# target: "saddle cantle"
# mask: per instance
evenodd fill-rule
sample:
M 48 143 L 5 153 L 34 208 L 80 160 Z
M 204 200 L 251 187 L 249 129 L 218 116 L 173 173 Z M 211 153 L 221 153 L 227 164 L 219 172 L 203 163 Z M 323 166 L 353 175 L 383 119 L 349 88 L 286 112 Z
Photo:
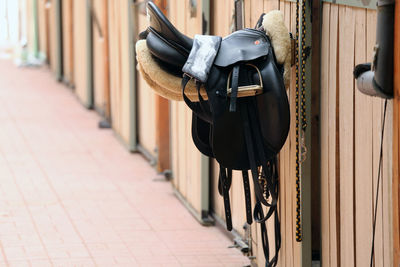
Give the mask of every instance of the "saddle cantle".
M 153 3 L 149 2 L 147 6 L 147 11 L 149 23 L 148 32 L 146 39 L 146 42 L 150 50 L 156 58 L 158 58 L 162 61 L 170 65 L 178 67 L 181 69 L 185 63 L 189 54 L 193 44 L 193 40 L 185 35 L 179 32 L 165 16 L 159 8 Z
M 284 144 L 289 131 L 290 113 L 283 77 L 283 67 L 277 64 L 271 41 L 264 31 L 253 29 L 245 29 L 237 31 L 224 38 L 213 36 L 198 35 L 192 39 L 179 32 L 168 20 L 153 2 L 149 2 L 147 6 L 150 25 L 144 35 L 147 47 L 155 59 L 166 72 L 182 77 L 182 95 L 186 103 L 192 110 L 192 137 L 196 146 L 203 154 L 215 158 L 220 165 L 220 172 L 218 189 L 224 200 L 226 222 L 228 230 L 232 229 L 229 194 L 233 170 L 241 170 L 243 175 L 247 222 L 252 223 L 248 169 L 251 171 L 256 199 L 254 211 L 254 219 L 261 224 L 263 245 L 267 266 L 276 266 L 280 244 L 279 216 L 277 212 L 278 184 L 277 162 L 276 156 Z M 275 224 L 275 256 L 270 260 L 265 221 L 274 214 Z M 190 100 L 186 94 L 186 85 L 191 80 L 196 80 L 197 102 Z M 268 207 L 265 217 L 261 204 Z M 206 95 L 200 91 L 205 87 Z

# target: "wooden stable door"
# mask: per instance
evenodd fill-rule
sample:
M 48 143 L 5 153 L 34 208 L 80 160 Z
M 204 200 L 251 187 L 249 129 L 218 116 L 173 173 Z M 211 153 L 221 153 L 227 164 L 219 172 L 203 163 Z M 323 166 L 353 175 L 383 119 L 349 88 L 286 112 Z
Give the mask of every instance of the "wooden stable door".
M 168 100 L 154 93 L 149 86 L 140 75 L 138 75 L 137 84 L 137 96 L 138 118 L 138 149 L 150 158 L 156 166 L 157 172 L 162 172 L 170 169 L 170 104 Z M 137 33 L 144 31 L 148 26 L 145 10 L 145 2 L 143 2 L 136 8 L 137 26 Z M 153 2 L 167 15 L 167 9 L 166 11 L 167 1 L 165 0 L 158 0 Z
M 74 69 L 73 40 L 73 0 L 62 0 L 62 28 L 63 54 L 63 82 L 72 87 L 74 84 Z
M 135 74 L 133 34 L 132 9 L 133 1 L 127 0 L 122 0 L 118 1 L 112 0 L 108 0 L 108 16 L 109 46 L 109 67 L 111 116 L 111 124 L 117 135 L 127 147 L 130 151 L 135 151 L 137 142 L 136 131 L 136 111 Z
M 110 100 L 109 58 L 108 29 L 108 0 L 92 0 L 91 5 L 92 32 L 93 58 L 93 80 L 94 102 L 94 106 L 97 111 L 109 121 L 111 119 Z
M 88 0 L 73 0 L 73 53 L 74 57 L 73 61 L 74 71 L 74 75 L 75 93 L 77 94 L 78 98 L 83 105 L 88 108 L 93 108 L 92 76 L 91 69 L 91 44 L 90 46 L 91 39 L 90 32 L 91 28 L 89 27 L 90 15 L 88 8 Z

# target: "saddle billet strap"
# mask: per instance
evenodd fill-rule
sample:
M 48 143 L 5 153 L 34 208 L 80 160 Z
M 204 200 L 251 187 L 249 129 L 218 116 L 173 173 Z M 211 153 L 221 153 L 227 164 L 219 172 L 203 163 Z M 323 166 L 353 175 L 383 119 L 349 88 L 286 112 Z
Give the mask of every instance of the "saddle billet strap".
M 246 145 L 247 146 L 248 158 L 252 175 L 254 191 L 256 196 L 262 204 L 268 207 L 274 206 L 274 203 L 270 203 L 264 198 L 263 193 L 258 180 L 258 168 L 256 162 L 255 153 L 255 149 L 253 141 L 252 134 L 250 127 L 250 122 L 247 108 L 248 102 L 243 101 L 239 104 L 241 105 L 240 110 L 241 110 L 242 120 Z
M 254 210 L 254 217 L 257 223 L 260 223 L 263 249 L 266 261 L 266 265 L 264 266 L 271 267 L 275 267 L 278 261 L 279 251 L 281 247 L 281 235 L 278 208 L 277 206 L 271 207 L 267 213 L 272 213 L 264 216 L 263 208 L 259 200 L 256 197 L 256 202 Z M 266 220 L 272 215 L 274 215 L 274 228 L 275 250 L 275 254 L 270 261 L 269 259 L 269 251 L 268 234 L 266 226 Z M 276 156 L 275 158 L 269 161 L 271 165 L 273 180 L 278 182 L 278 173 L 276 168 L 277 162 Z M 277 182 L 275 188 L 277 194 L 279 191 L 279 185 Z
M 262 206 L 259 200 L 256 198 L 256 203 L 254 209 L 254 218 L 256 222 L 260 224 L 264 255 L 266 260 L 266 266 L 271 267 L 276 265 L 278 261 L 279 251 L 281 247 L 281 237 L 280 224 L 278 210 L 277 206 L 269 208 L 268 212 L 265 216 L 264 214 Z M 271 217 L 274 214 L 274 228 L 275 250 L 275 254 L 269 262 L 269 250 L 268 235 L 266 227 L 266 223 L 267 219 Z
M 279 215 L 278 208 L 276 208 L 274 219 L 275 241 L 275 255 L 271 262 L 275 261 L 275 266 L 278 261 L 278 257 L 279 255 L 278 253 L 281 247 L 281 233 Z M 277 185 L 277 190 L 279 190 L 279 185 Z M 276 175 L 278 178 L 278 174 L 276 171 Z
M 252 105 L 247 105 L 250 122 L 250 124 L 253 130 L 254 139 L 255 139 L 258 156 L 261 161 L 262 165 L 262 170 L 265 176 L 266 182 L 267 190 L 271 196 L 272 200 L 271 205 L 276 205 L 277 203 L 278 196 L 274 189 L 276 186 L 276 181 L 274 181 L 273 169 L 273 162 L 269 161 L 269 168 L 267 165 L 267 159 L 264 152 L 263 148 L 264 146 L 262 140 L 261 133 L 261 129 L 258 120 L 257 111 L 255 107 L 256 103 L 254 99 L 252 99 L 251 102 Z
M 278 193 L 278 179 L 276 167 L 277 163 L 276 160 L 276 156 L 268 161 L 262 148 L 263 144 L 261 134 L 261 130 L 258 123 L 257 118 L 257 111 L 255 108 L 256 103 L 253 98 L 250 102 L 253 105 L 247 105 L 248 111 L 248 115 L 250 120 L 250 124 L 253 130 L 253 134 L 257 148 L 258 156 L 261 161 L 261 170 L 264 175 L 265 179 L 265 184 L 267 196 L 265 198 L 271 197 L 271 205 L 265 217 L 254 216 L 256 221 L 256 222 L 260 223 L 264 222 L 270 218 L 277 208 Z M 257 207 L 256 205 L 255 211 Z
M 250 186 L 248 172 L 246 169 L 246 171 L 242 171 L 243 183 L 245 199 L 246 213 L 247 224 L 252 224 L 253 219 L 252 221 L 251 205 Z
M 274 167 L 277 161 L 271 160 L 269 161 L 271 170 L 267 165 L 259 129 L 256 125 L 256 121 L 254 119 L 256 116 L 255 110 L 251 110 L 250 105 L 256 103 L 253 101 L 243 101 L 241 104 L 241 111 L 248 154 L 252 175 L 256 197 L 256 204 L 254 210 L 254 220 L 260 224 L 262 237 L 263 249 L 266 261 L 266 267 L 275 267 L 277 263 L 281 240 L 279 220 L 277 212 L 277 182 L 273 181 L 278 179 L 275 173 L 276 169 Z M 275 254 L 271 261 L 269 259 L 269 251 L 268 234 L 266 226 L 266 220 L 271 217 L 274 213 L 276 214 L 275 219 Z M 267 181 L 267 190 L 271 196 L 272 200 L 270 204 L 264 197 L 263 192 L 259 183 L 258 178 L 259 177 L 257 165 L 255 159 L 255 153 L 258 154 L 262 163 L 262 169 Z M 270 208 L 265 216 L 264 215 L 263 209 L 261 203 Z M 256 144 L 256 148 L 254 145 L 252 136 L 254 137 Z M 252 126 L 253 131 L 252 132 L 250 126 Z
M 261 222 L 263 223 L 260 223 L 261 233 L 261 238 L 264 255 L 265 261 L 265 266 L 268 267 L 272 266 L 272 265 L 269 259 L 269 241 L 267 228 L 265 222 Z M 261 207 L 260 209 L 257 209 L 260 214 L 257 216 L 264 217 L 263 211 Z M 256 206 L 261 206 L 260 202 L 257 199 Z
M 218 186 L 218 191 L 221 196 L 223 196 L 223 189 L 221 181 L 221 170 L 224 170 L 226 179 L 226 184 L 228 188 L 229 189 L 230 189 L 232 181 L 232 170 L 230 169 L 225 168 L 220 165 L 220 172 Z
M 223 195 L 225 213 L 226 225 L 228 231 L 231 231 L 233 227 L 232 226 L 232 220 L 230 203 L 229 190 L 231 185 L 232 179 L 232 170 L 227 169 L 223 167 L 220 164 L 219 183 L 219 193 Z
M 232 74 L 232 90 L 231 94 L 229 111 L 231 112 L 235 112 L 236 110 L 236 102 L 238 93 L 239 81 L 239 77 L 240 65 L 236 65 L 233 67 Z
M 269 249 L 269 240 L 268 233 L 265 221 L 260 223 L 262 242 L 263 250 L 266 262 L 265 266 L 268 267 L 275 267 L 277 264 L 279 255 L 279 251 L 281 246 L 281 239 L 280 226 L 278 210 L 276 209 L 275 208 L 274 215 L 274 227 L 275 249 L 275 254 L 270 261 L 269 256 L 270 256 Z M 260 203 L 257 199 L 256 205 L 257 209 L 257 216 L 260 217 L 265 217 Z

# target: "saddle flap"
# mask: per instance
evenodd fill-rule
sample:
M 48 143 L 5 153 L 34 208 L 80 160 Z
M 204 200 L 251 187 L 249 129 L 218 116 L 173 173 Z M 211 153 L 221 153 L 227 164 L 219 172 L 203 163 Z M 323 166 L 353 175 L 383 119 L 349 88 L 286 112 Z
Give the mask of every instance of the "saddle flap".
M 268 55 L 270 46 L 267 35 L 260 31 L 252 29 L 243 29 L 235 32 L 229 35 L 222 40 L 218 54 L 214 62 L 214 64 L 220 67 L 226 67 L 241 61 L 250 61 Z

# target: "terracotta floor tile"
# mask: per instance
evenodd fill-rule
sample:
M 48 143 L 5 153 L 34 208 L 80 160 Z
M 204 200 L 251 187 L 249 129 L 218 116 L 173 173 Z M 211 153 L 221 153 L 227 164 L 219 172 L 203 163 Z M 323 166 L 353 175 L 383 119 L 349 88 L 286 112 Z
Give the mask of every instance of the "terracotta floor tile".
M 242 266 L 250 262 L 238 250 L 226 248 L 233 243 L 217 228 L 200 226 L 174 195 L 171 184 L 162 179 L 141 155 L 129 153 L 117 139 L 111 129 L 97 129 L 100 118 L 96 112 L 85 109 L 77 100 L 72 91 L 56 81 L 47 67 L 37 68 L 18 68 L 7 61 L 0 61 L 0 226 L 0 266 L 68 267 L 119 266 Z

